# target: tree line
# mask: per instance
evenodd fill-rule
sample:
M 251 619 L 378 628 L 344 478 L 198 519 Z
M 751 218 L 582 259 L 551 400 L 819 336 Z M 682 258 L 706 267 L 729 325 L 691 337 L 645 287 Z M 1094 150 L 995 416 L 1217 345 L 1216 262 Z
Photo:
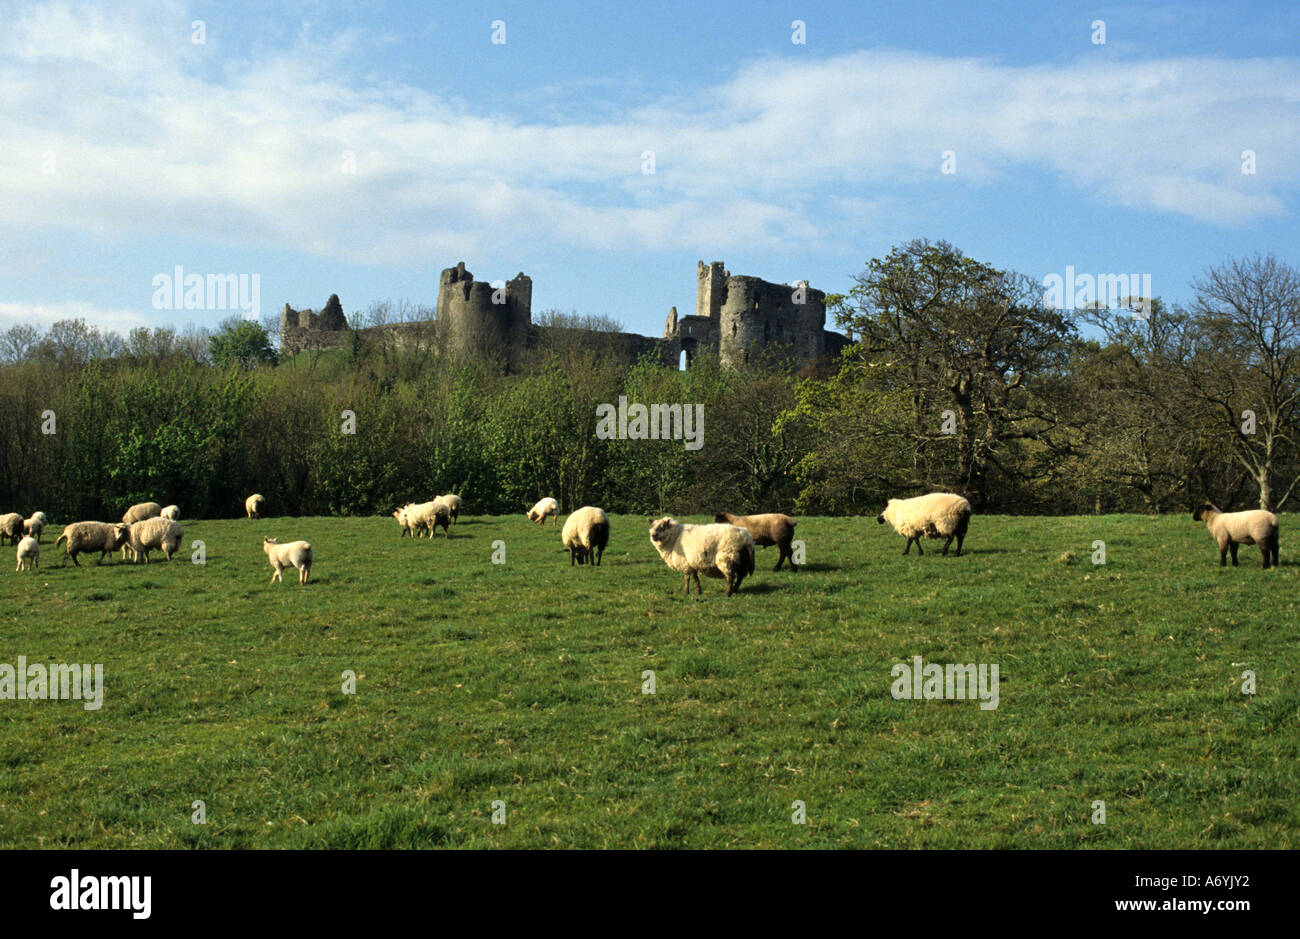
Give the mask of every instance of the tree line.
M 447 491 L 460 493 L 470 514 L 520 513 L 540 497 L 637 514 L 788 511 L 804 514 L 875 514 L 887 498 L 945 489 L 964 493 L 980 511 L 1033 514 L 1185 511 L 1205 497 L 1226 508 L 1291 506 L 1300 473 L 1300 272 L 1272 255 L 1228 260 L 1197 279 L 1187 309 L 1137 297 L 1128 309 L 1052 310 L 1033 279 L 971 259 L 949 244 L 917 240 L 868 262 L 847 293 L 827 298 L 838 325 L 856 341 L 837 359 L 793 370 L 777 354 L 741 372 L 702 354 L 683 372 L 649 359 L 624 363 L 598 340 L 619 325 L 602 318 L 543 314 L 546 323 L 584 328 L 547 330 L 520 372 L 503 375 L 498 362 L 453 360 L 439 353 L 435 328 L 356 330 L 341 348 L 280 358 L 267 325 L 231 320 L 215 331 L 135 330 L 123 338 L 78 321 L 0 331 L 0 511 L 45 511 L 60 521 L 116 517 L 134 501 L 175 502 L 187 518 L 238 516 L 248 493 L 262 492 L 275 515 L 376 514 Z M 680 440 L 598 439 L 597 406 L 628 402 L 704 404 L 704 446 L 689 451 Z M 353 326 L 392 322 L 392 305 L 377 304 Z

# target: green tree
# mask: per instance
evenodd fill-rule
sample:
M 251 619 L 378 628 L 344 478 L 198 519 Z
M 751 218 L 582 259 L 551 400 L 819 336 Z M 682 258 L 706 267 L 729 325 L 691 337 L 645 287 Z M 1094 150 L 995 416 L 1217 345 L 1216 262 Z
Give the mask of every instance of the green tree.
M 279 355 L 272 345 L 268 331 L 258 323 L 250 320 L 234 319 L 225 322 L 218 333 L 209 338 L 209 347 L 214 362 L 220 369 L 232 365 L 249 368 L 264 364 L 274 365 L 278 363 Z

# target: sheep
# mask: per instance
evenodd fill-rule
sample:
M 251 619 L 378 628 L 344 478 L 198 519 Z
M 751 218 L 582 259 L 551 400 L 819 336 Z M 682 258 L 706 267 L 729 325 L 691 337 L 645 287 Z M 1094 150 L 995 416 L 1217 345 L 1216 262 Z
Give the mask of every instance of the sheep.
M 420 530 L 427 530 L 430 540 L 440 524 L 443 528 L 446 536 L 449 539 L 450 513 L 448 506 L 440 500 L 436 499 L 430 502 L 408 505 L 404 510 L 406 519 L 416 537 Z
M 16 572 L 26 569 L 35 570 L 39 565 L 39 555 L 40 551 L 38 539 L 26 535 L 18 544 L 16 553 L 17 563 Z
M 958 494 L 936 492 L 909 499 L 890 499 L 877 520 L 881 525 L 888 521 L 898 533 L 907 539 L 904 555 L 909 553 L 912 542 L 916 542 L 919 555 L 923 553 L 920 542 L 922 536 L 927 538 L 944 537 L 948 538 L 940 554 L 946 555 L 955 536 L 957 543 L 956 555 L 960 556 L 972 509 L 970 503 Z
M 1256 544 L 1260 547 L 1263 568 L 1278 567 L 1279 523 L 1277 516 L 1270 512 L 1262 510 L 1251 510 L 1224 514 L 1208 500 L 1193 512 L 1193 520 L 1205 522 L 1208 530 L 1218 543 L 1220 551 L 1220 566 L 1226 566 L 1226 555 L 1231 552 L 1233 567 L 1238 565 L 1237 552 L 1239 544 Z
M 462 505 L 461 497 L 454 494 L 447 494 L 438 497 L 448 508 L 452 522 L 457 522 Z
M 568 517 L 561 533 L 561 540 L 564 547 L 570 554 L 571 566 L 575 564 L 581 565 L 589 561 L 595 566 L 599 566 L 609 538 L 609 521 L 605 512 L 600 508 L 588 506 L 577 510 Z
M 408 503 L 408 504 L 394 511 L 392 515 L 398 522 L 401 528 L 399 535 L 400 537 L 412 534 L 412 525 L 407 516 L 407 510 L 411 508 L 414 504 Z
M 263 537 L 263 548 L 269 559 L 273 572 L 270 583 L 282 580 L 281 571 L 290 565 L 298 570 L 300 586 L 307 584 L 313 560 L 313 550 L 311 544 L 302 540 L 280 545 L 276 538 Z
M 172 520 L 179 520 L 180 516 L 180 511 L 178 506 L 174 505 L 169 505 L 161 510 L 160 517 Z
M 97 564 L 101 564 L 106 556 L 126 544 L 130 533 L 130 526 L 124 523 L 108 523 L 93 521 L 84 521 L 68 525 L 56 541 L 56 546 L 65 541 L 65 554 L 60 566 L 66 566 L 66 561 L 70 556 L 76 566 L 80 566 L 76 556 L 83 551 L 101 550 L 101 556 Z
M 169 562 L 179 548 L 183 535 L 183 527 L 171 519 L 156 517 L 137 522 L 129 526 L 128 546 L 136 563 L 143 557 L 145 564 L 149 563 L 149 551 L 160 548 Z
M 155 502 L 145 502 L 131 506 L 122 517 L 122 523 L 130 525 L 143 520 L 160 516 L 162 509 L 161 505 Z
M 259 494 L 253 494 L 248 497 L 245 502 L 245 509 L 248 518 L 253 519 L 259 518 L 265 506 L 265 498 Z
M 526 514 L 529 519 L 540 524 L 544 524 L 544 519 L 548 516 L 552 517 L 553 525 L 558 524 L 559 503 L 553 498 L 547 497 L 538 501 Z
M 649 534 L 651 542 L 670 569 L 684 574 L 685 593 L 689 596 L 690 581 L 694 577 L 698 595 L 703 594 L 698 574 L 727 579 L 726 596 L 730 596 L 738 590 L 743 579 L 754 572 L 755 543 L 750 533 L 743 528 L 727 524 L 696 525 L 680 523 L 667 516 L 652 523 Z
M 39 544 L 46 522 L 43 512 L 35 512 L 30 519 L 23 520 L 23 530 L 24 534 L 35 538 Z
M 8 539 L 10 543 L 16 545 L 23 536 L 23 517 L 20 513 L 12 512 L 0 516 L 0 539 Z
M 715 514 L 715 522 L 729 524 L 746 529 L 753 538 L 756 546 L 778 545 L 779 557 L 774 570 L 779 570 L 785 560 L 789 558 L 789 566 L 792 571 L 798 570 L 793 560 L 792 543 L 796 521 L 793 517 L 778 513 L 773 513 L 745 516 L 737 516 L 724 512 Z

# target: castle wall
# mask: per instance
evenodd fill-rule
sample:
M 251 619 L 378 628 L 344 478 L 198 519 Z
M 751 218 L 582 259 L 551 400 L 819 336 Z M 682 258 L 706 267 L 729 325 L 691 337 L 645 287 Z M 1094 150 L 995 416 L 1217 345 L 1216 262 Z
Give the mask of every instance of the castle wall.
M 521 273 L 507 283 L 502 296 L 490 283 L 475 280 L 461 261 L 456 267 L 445 269 L 441 274 L 437 307 L 437 316 L 447 353 L 461 356 L 501 358 L 508 369 L 518 367 L 518 353 L 530 343 L 532 279 Z
M 726 292 L 718 320 L 719 354 L 724 367 L 744 367 L 756 363 L 767 353 L 799 364 L 821 357 L 824 353 L 825 294 L 802 283 L 797 287 L 770 283 L 755 277 L 734 276 L 727 279 Z

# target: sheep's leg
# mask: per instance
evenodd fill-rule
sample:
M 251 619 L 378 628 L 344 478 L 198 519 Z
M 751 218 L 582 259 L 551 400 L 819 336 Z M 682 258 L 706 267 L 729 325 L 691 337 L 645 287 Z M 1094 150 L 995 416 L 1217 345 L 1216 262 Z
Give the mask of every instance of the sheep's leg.
M 1238 566 L 1238 551 L 1239 543 L 1234 541 L 1230 543 L 1230 550 L 1233 566 Z
M 734 591 L 734 572 L 729 569 L 726 576 L 726 588 L 724 596 L 731 596 Z
M 960 557 L 962 552 L 962 547 L 964 539 L 964 533 L 958 532 L 956 536 L 957 540 L 957 545 L 956 556 Z
M 690 578 L 690 574 L 689 572 L 684 575 L 685 596 L 689 597 Z
M 948 550 L 954 539 L 955 535 L 949 535 L 941 552 L 941 556 L 947 556 Z
M 1227 564 L 1228 543 L 1221 543 L 1220 548 L 1220 566 L 1224 568 Z
M 1268 569 L 1270 565 L 1270 551 L 1267 540 L 1265 540 L 1259 544 L 1262 556 L 1262 564 L 1264 569 Z

